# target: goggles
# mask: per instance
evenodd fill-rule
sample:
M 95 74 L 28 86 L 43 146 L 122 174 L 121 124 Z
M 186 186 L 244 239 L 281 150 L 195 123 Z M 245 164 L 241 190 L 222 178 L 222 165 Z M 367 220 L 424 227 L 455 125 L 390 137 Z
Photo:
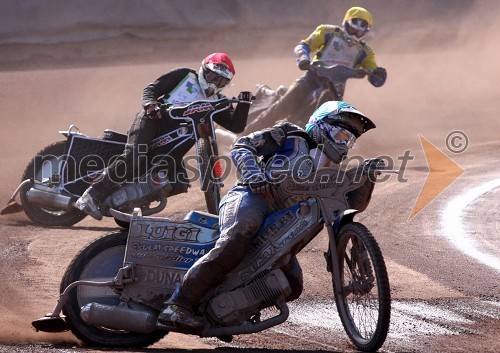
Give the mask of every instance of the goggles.
M 333 126 L 328 124 L 324 124 L 327 126 L 326 132 L 327 131 L 330 138 L 336 143 L 340 144 L 344 144 L 349 148 L 350 148 L 354 147 L 356 140 L 356 138 L 353 133 L 343 128 L 338 126 Z
M 368 30 L 369 32 L 369 25 L 367 21 L 360 18 L 354 18 L 347 21 L 347 22 L 349 26 L 348 32 L 352 35 L 356 35 L 358 37 L 362 37 Z
M 214 64 L 210 63 L 203 67 L 203 74 L 207 83 L 213 84 L 218 88 L 223 88 L 228 85 L 231 80 L 233 75 L 229 69 L 225 65 L 219 64 Z

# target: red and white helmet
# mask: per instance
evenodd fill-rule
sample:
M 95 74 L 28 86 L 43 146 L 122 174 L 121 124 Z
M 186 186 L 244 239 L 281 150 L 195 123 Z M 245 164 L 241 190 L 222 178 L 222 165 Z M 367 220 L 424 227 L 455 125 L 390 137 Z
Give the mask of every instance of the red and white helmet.
M 225 87 L 229 84 L 235 73 L 235 70 L 232 62 L 229 56 L 225 53 L 212 53 L 203 60 L 199 70 L 198 79 L 201 87 L 204 91 L 206 97 L 210 97 L 221 91 Z

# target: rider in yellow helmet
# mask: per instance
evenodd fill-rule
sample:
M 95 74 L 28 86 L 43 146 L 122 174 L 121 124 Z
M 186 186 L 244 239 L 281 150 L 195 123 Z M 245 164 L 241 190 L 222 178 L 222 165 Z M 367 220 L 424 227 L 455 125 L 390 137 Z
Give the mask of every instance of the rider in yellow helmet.
M 364 8 L 360 7 L 351 7 L 345 14 L 343 21 L 343 25 L 345 29 L 349 35 L 355 35 L 359 38 L 363 37 L 370 29 L 373 25 L 373 20 L 372 16 L 370 12 Z
M 369 31 L 373 25 L 373 18 L 370 12 L 362 7 L 352 7 L 346 12 L 341 26 L 321 24 L 307 38 L 303 40 L 295 47 L 294 52 L 299 69 L 307 72 L 297 80 L 284 96 L 259 115 L 258 120 L 263 122 L 270 120 L 270 122 L 286 118 L 290 114 L 298 109 L 309 93 L 325 84 L 310 68 L 311 60 L 311 54 L 315 54 L 311 62 L 321 61 L 325 65 L 344 65 L 354 69 L 363 68 L 372 72 L 368 77 L 369 82 L 376 87 L 380 87 L 385 83 L 387 74 L 385 69 L 377 65 L 374 52 L 362 39 Z M 342 100 L 343 96 L 338 96 L 337 100 Z

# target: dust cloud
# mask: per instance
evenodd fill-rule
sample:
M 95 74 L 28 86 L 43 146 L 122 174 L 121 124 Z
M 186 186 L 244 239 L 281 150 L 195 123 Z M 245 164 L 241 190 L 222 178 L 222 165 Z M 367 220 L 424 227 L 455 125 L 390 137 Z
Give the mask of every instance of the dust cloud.
M 140 95 L 144 86 L 161 74 L 178 66 L 197 67 L 204 56 L 212 51 L 226 51 L 233 57 L 237 72 L 233 84 L 226 93 L 233 96 L 244 90 L 254 91 L 256 83 L 264 83 L 274 88 L 281 84 L 288 85 L 301 75 L 293 59 L 293 46 L 315 29 L 302 23 L 300 28 L 269 28 L 263 37 L 253 38 L 252 33 L 241 33 L 237 39 L 228 31 L 215 34 L 213 41 L 175 41 L 175 55 L 168 42 L 124 37 L 93 42 L 41 45 L 8 45 L 3 47 L 0 63 L 0 99 L 2 103 L 0 138 L 2 142 L 0 180 L 0 202 L 6 202 L 17 185 L 25 166 L 34 154 L 48 144 L 64 139 L 57 131 L 67 129 L 70 124 L 76 124 L 86 135 L 99 136 L 106 127 L 126 132 L 140 105 Z M 375 20 L 374 32 L 366 40 L 376 53 L 378 64 L 388 69 L 387 85 L 377 89 L 364 80 L 348 83 L 345 100 L 355 105 L 377 124 L 377 129 L 369 132 L 358 145 L 359 153 L 370 155 L 399 152 L 419 146 L 418 133 L 441 145 L 447 133 L 454 130 L 465 131 L 474 145 L 498 140 L 500 128 L 497 110 L 500 106 L 497 84 L 500 80 L 499 15 L 500 3 L 493 1 L 387 1 L 379 2 L 359 1 L 373 12 Z M 24 311 L 26 295 L 16 295 L 30 290 L 20 284 L 23 280 L 11 279 L 4 273 L 3 278 L 14 283 L 9 294 L 4 290 L 0 299 L 3 325 L 0 334 L 0 342 L 28 342 L 36 336 L 27 323 L 41 313 L 30 305 Z M 324 19 L 337 25 L 351 2 L 339 1 L 339 11 L 330 13 Z M 42 336 L 42 340 L 71 341 L 70 336 Z M 287 31 L 295 35 L 273 38 L 273 34 Z M 23 216 L 13 216 L 6 221 L 23 220 Z

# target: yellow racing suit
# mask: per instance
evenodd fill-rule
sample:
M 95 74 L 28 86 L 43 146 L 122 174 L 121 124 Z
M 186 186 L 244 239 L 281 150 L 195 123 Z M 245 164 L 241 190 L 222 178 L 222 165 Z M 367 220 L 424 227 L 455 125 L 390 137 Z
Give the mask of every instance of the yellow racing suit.
M 295 47 L 294 52 L 298 63 L 305 59 L 310 60 L 310 52 L 316 52 L 313 61 L 320 61 L 328 65 L 338 64 L 354 68 L 363 68 L 371 71 L 377 68 L 374 51 L 363 41 L 353 39 L 346 35 L 341 27 L 333 25 L 319 25 L 313 33 L 307 38 L 303 40 Z
M 305 74 L 297 79 L 284 95 L 256 118 L 259 122 L 272 124 L 276 121 L 287 118 L 295 112 L 301 111 L 300 107 L 308 102 L 307 97 L 319 88 L 326 89 L 328 86 L 326 80 L 316 75 L 309 67 L 311 53 L 315 54 L 313 61 L 320 61 L 327 65 L 339 64 L 353 68 L 363 68 L 370 71 L 379 70 L 373 50 L 363 41 L 350 36 L 345 32 L 344 28 L 340 26 L 321 24 L 307 38 L 303 40 L 295 47 L 294 52 L 296 60 L 302 70 L 307 70 Z M 335 100 L 343 100 L 344 83 L 340 83 L 341 87 L 334 85 L 337 90 L 337 96 Z M 378 87 L 384 84 L 385 78 L 381 81 L 370 75 L 368 79 L 371 84 Z M 309 117 L 295 117 L 290 121 L 299 125 L 307 121 Z

